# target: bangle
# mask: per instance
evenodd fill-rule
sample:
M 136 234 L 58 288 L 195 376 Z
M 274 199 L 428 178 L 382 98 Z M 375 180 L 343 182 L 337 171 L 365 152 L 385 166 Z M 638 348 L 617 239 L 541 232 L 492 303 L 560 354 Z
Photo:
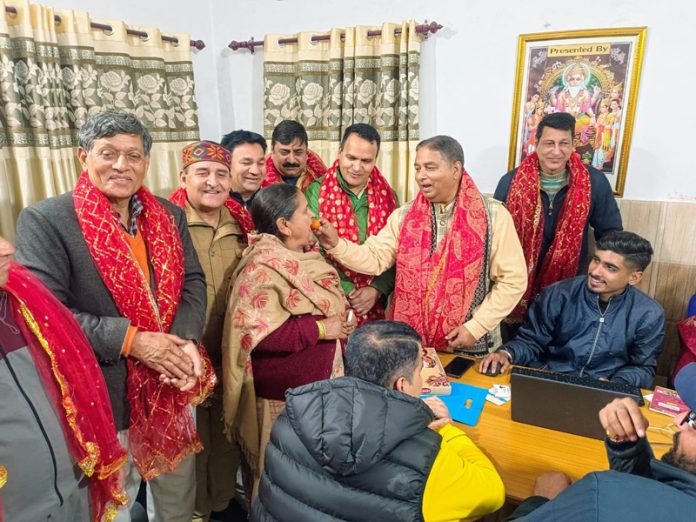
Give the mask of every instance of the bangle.
M 323 340 L 326 339 L 326 328 L 322 320 L 319 321 L 316 321 L 317 328 L 319 333 L 318 338 L 319 340 Z

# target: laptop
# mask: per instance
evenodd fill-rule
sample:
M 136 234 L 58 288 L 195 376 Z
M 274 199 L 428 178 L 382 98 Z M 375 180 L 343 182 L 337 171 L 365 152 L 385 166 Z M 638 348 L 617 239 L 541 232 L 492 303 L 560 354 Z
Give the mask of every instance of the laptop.
M 586 437 L 603 440 L 606 434 L 598 418 L 598 412 L 615 398 L 632 397 L 640 406 L 644 404 L 640 388 L 623 383 L 600 381 L 592 378 L 561 374 L 536 369 L 516 367 L 512 371 L 510 379 L 511 391 L 511 416 L 513 421 L 519 422 Z

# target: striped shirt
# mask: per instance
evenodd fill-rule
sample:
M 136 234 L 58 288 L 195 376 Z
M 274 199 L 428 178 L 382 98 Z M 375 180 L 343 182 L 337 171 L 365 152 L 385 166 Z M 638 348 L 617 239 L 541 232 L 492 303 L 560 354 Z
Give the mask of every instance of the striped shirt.
M 559 191 L 568 184 L 569 177 L 566 169 L 560 173 L 551 175 L 541 172 L 540 179 L 540 184 L 541 188 L 547 195 L 551 203 Z

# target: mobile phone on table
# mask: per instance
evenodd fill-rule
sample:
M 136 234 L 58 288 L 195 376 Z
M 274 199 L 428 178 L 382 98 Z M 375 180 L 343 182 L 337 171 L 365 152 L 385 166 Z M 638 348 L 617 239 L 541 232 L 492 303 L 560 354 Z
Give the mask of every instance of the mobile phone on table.
M 444 367 L 445 372 L 448 376 L 458 378 L 462 376 L 468 368 L 474 364 L 473 360 L 461 357 L 456 357 Z

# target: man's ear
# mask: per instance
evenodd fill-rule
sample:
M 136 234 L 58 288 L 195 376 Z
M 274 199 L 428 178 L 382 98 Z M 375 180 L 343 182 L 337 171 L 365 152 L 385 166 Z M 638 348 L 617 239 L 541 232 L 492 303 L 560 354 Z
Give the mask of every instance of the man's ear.
M 396 379 L 394 383 L 393 388 L 395 391 L 404 392 L 405 385 L 406 381 L 405 377 L 401 376 Z
M 633 272 L 632 272 L 629 278 L 628 284 L 631 285 L 637 285 L 642 279 L 644 272 L 641 270 L 637 270 Z
M 180 170 L 179 173 L 180 188 L 186 188 L 185 177 L 186 179 L 186 174 L 185 170 Z
M 88 152 L 88 151 L 81 147 L 78 147 L 77 151 L 77 155 L 78 159 L 79 160 L 83 171 L 87 170 L 86 159 Z

